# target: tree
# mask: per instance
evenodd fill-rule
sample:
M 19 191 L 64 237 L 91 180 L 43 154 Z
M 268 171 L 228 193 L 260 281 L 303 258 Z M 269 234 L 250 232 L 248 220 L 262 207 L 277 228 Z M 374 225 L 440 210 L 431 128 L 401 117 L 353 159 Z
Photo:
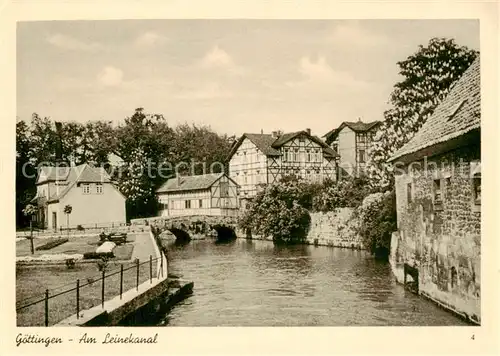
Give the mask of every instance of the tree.
M 72 212 L 72 206 L 70 205 L 66 205 L 63 210 L 64 214 L 66 214 L 67 218 L 67 226 L 68 236 L 69 234 L 69 217 Z
M 34 254 L 34 250 L 33 233 L 33 225 L 32 227 L 33 216 L 36 215 L 37 211 L 37 207 L 33 205 L 29 204 L 23 209 L 23 211 L 24 215 L 29 217 L 30 223 L 30 238 L 29 236 L 30 242 L 31 254 Z
M 397 219 L 395 199 L 395 192 L 392 190 L 384 193 L 377 193 L 367 196 L 364 200 L 361 206 L 356 209 L 355 213 L 359 220 L 359 233 L 362 237 L 364 246 L 374 255 L 378 258 L 387 259 L 390 253 L 390 247 L 392 232 L 397 231 Z
M 439 102 L 446 96 L 452 85 L 472 63 L 478 54 L 478 52 L 456 44 L 453 39 L 432 38 L 426 47 L 420 46 L 416 52 L 405 60 L 397 63 L 400 69 L 400 75 L 404 77 L 401 82 L 396 83 L 389 99 L 391 108 L 384 113 L 384 120 L 377 133 L 369 153 L 368 171 L 372 182 L 375 186 L 387 187 L 391 186 L 393 181 L 392 168 L 386 161 L 392 154 L 410 140 L 430 116 Z
M 120 190 L 127 198 L 127 214 L 129 218 L 155 215 L 158 207 L 155 192 L 164 180 L 158 166 L 171 156 L 171 143 L 175 137 L 173 131 L 167 124 L 161 114 L 146 114 L 143 108 L 137 108 L 132 116 L 125 119 L 125 124 L 118 127 L 116 131 L 116 152 L 126 163 L 114 174 Z
M 311 218 L 307 209 L 303 206 L 300 203 L 304 196 L 301 187 L 301 180 L 294 178 L 285 178 L 278 182 L 264 186 L 262 190 L 258 192 L 250 204 L 248 209 L 243 214 L 239 222 L 240 227 L 244 229 L 249 229 L 255 233 L 265 236 L 271 236 L 275 244 L 288 243 L 286 244 L 300 243 L 305 240 L 310 224 Z
M 28 216 L 23 213 L 24 208 L 36 194 L 35 180 L 36 174 L 36 170 L 30 161 L 30 145 L 28 126 L 25 121 L 18 121 L 16 124 L 16 226 L 26 226 L 31 220 L 28 221 Z

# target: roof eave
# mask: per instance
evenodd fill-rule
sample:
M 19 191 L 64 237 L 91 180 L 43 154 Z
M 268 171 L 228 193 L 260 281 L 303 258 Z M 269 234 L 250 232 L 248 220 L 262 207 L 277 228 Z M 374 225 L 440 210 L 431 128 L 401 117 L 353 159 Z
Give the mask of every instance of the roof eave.
M 473 127 L 468 130 L 448 139 L 425 146 L 413 151 L 394 155 L 386 161 L 393 164 L 397 161 L 405 164 L 422 159 L 424 157 L 431 157 L 463 147 L 480 143 L 480 127 Z

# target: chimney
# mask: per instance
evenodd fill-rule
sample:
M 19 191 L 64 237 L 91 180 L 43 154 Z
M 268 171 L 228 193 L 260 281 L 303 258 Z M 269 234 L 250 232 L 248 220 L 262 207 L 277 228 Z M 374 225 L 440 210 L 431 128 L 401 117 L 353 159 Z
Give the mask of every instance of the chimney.
M 311 129 L 310 128 L 306 128 L 306 130 L 305 130 L 310 137 L 311 134 Z
M 261 130 L 261 134 L 265 133 L 264 132 L 262 128 Z
M 62 123 L 60 122 L 55 122 L 56 132 L 56 137 L 57 135 L 56 142 L 55 155 L 56 165 L 59 165 L 62 161 L 62 135 L 63 137 L 62 130 Z
M 358 122 L 362 122 L 361 119 L 361 117 L 358 117 Z
M 177 181 L 177 185 L 180 186 L 181 184 L 181 175 L 178 173 L 176 177 Z

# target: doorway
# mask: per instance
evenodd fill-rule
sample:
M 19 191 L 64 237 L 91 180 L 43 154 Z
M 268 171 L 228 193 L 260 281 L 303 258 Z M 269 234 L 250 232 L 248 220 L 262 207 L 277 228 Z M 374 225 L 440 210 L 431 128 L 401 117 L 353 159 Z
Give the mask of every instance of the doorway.
M 52 227 L 55 231 L 57 228 L 57 214 L 56 212 L 52 212 Z

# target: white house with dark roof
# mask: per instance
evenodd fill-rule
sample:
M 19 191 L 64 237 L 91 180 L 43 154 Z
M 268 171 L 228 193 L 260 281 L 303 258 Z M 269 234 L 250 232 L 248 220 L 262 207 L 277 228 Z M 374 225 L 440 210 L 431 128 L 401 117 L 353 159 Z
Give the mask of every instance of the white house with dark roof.
M 241 187 L 239 196 L 242 207 L 255 196 L 259 185 L 271 183 L 286 175 L 293 175 L 304 178 L 309 181 L 322 182 L 326 179 L 336 180 L 337 169 L 336 160 L 338 156 L 336 152 L 324 142 L 316 136 L 311 135 L 310 129 L 302 131 L 282 134 L 275 132 L 271 134 L 260 134 L 244 133 L 233 146 L 228 158 L 229 164 L 229 176 Z
M 37 193 L 32 202 L 38 206 L 38 222 L 45 227 L 51 229 L 66 228 L 68 223 L 70 228 L 76 228 L 79 224 L 83 227 L 108 226 L 126 223 L 126 216 L 125 197 L 112 182 L 106 171 L 101 167 L 93 167 L 87 164 L 75 166 L 41 167 L 36 183 Z M 65 205 L 69 205 L 73 208 L 69 218 L 64 213 Z
M 228 215 L 233 216 L 237 215 L 238 209 L 238 186 L 236 182 L 223 173 L 217 173 L 192 176 L 177 176 L 166 181 L 156 192 L 158 200 L 161 205 L 160 212 L 160 216 L 179 216 L 202 215 Z
M 395 182 L 398 231 L 393 234 L 391 244 L 391 265 L 399 282 L 409 281 L 405 275 L 410 271 L 419 293 L 479 324 L 481 317 L 481 130 L 481 108 L 480 61 L 478 57 L 455 83 L 447 95 L 413 138 L 390 158 L 395 172 Z
M 339 155 L 339 166 L 345 172 L 351 176 L 358 176 L 364 171 L 368 157 L 367 155 L 375 134 L 381 123 L 380 121 L 366 122 L 362 122 L 360 119 L 356 122 L 350 122 L 346 121 L 323 136 L 327 144 L 331 146 Z

